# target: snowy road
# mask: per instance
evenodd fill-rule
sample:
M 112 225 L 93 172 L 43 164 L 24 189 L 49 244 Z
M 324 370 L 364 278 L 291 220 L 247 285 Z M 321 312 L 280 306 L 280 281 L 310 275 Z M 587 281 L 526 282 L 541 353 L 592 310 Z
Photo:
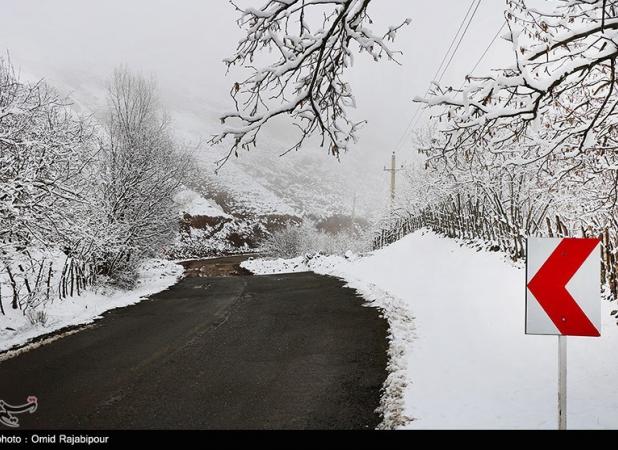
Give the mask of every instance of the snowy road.
M 475 249 L 427 230 L 419 230 L 390 245 L 362 257 L 319 257 L 269 261 L 263 260 L 246 261 L 242 266 L 255 273 L 268 274 L 308 270 L 340 277 L 383 309 L 391 324 L 393 360 L 391 364 L 394 392 L 404 394 L 401 412 L 391 408 L 396 419 L 403 417 L 413 419 L 398 426 L 413 429 L 550 429 L 557 427 L 557 340 L 556 336 L 526 335 L 524 331 L 525 315 L 525 268 L 521 262 L 516 264 L 505 254 Z M 572 429 L 618 429 L 618 330 L 615 317 L 609 313 L 617 309 L 616 302 L 602 301 L 602 337 L 594 338 L 572 336 L 568 338 L 568 427 Z M 396 396 L 392 402 L 396 407 L 400 401 Z
M 374 428 L 380 420 L 373 410 L 379 406 L 380 390 L 386 376 L 387 324 L 376 309 L 361 306 L 363 301 L 336 279 L 309 273 L 284 275 L 204 278 L 188 278 L 148 300 L 127 308 L 112 311 L 89 328 L 0 363 L 0 398 L 10 403 L 20 403 L 29 395 L 37 395 L 39 407 L 36 413 L 20 416 L 21 425 L 25 428 Z

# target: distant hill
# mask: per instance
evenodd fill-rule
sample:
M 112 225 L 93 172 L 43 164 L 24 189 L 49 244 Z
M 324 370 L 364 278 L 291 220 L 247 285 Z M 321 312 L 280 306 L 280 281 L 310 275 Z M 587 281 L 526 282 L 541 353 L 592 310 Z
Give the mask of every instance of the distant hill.
M 343 156 L 340 162 L 326 154 L 326 149 L 309 145 L 299 151 L 280 157 L 287 143 L 292 141 L 292 127 L 279 123 L 276 129 L 267 131 L 255 150 L 241 152 L 239 158 L 232 157 L 219 172 L 215 175 L 216 162 L 228 151 L 224 146 L 212 147 L 207 142 L 210 136 L 218 131 L 220 124 L 218 117 L 225 106 L 210 103 L 205 92 L 188 92 L 178 88 L 175 92 L 161 91 L 178 137 L 193 148 L 202 174 L 194 187 L 202 196 L 215 200 L 227 213 L 242 215 L 272 215 L 309 216 L 319 220 L 337 214 L 350 215 L 356 198 L 355 217 L 370 218 L 383 210 L 387 200 L 387 182 L 380 161 L 371 161 L 375 156 L 351 152 Z M 107 74 L 94 74 L 84 70 L 42 74 L 44 79 L 71 98 L 78 112 L 99 115 L 105 106 L 105 88 Z M 37 71 L 24 68 L 23 73 L 29 78 L 37 78 Z

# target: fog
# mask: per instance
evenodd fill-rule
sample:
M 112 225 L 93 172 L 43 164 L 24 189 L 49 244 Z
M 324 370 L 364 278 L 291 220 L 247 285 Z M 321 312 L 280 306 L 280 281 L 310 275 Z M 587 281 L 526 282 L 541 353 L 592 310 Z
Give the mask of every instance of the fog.
M 233 107 L 228 93 L 238 73 L 227 74 L 222 59 L 232 53 L 242 33 L 235 24 L 237 15 L 232 6 L 225 0 L 54 0 L 0 0 L 0 12 L 3 18 L 0 30 L 0 47 L 8 53 L 25 78 L 43 78 L 70 94 L 84 109 L 95 111 L 102 106 L 105 82 L 114 68 L 121 64 L 157 79 L 163 98 L 174 119 L 179 135 L 195 141 L 203 141 L 218 129 L 218 114 Z M 349 75 L 358 105 L 352 116 L 357 119 L 367 119 L 368 123 L 360 135 L 361 141 L 338 161 L 326 155 L 326 150 L 312 145 L 283 158 L 277 157 L 290 131 L 282 122 L 269 129 L 268 136 L 250 155 L 240 154 L 253 167 L 264 158 L 268 161 L 270 173 L 292 171 L 308 159 L 321 161 L 309 183 L 329 185 L 332 189 L 343 191 L 338 201 L 346 204 L 354 193 L 359 193 L 366 213 L 387 201 L 387 174 L 382 170 L 395 149 L 401 162 L 417 159 L 409 131 L 410 121 L 418 107 L 412 100 L 414 96 L 424 94 L 470 3 L 462 0 L 373 0 L 369 9 L 377 32 L 410 16 L 412 24 L 400 31 L 393 47 L 402 51 L 398 64 L 385 61 L 377 63 L 361 55 Z M 503 21 L 504 2 L 500 0 L 484 0 L 466 36 L 443 81 L 458 86 L 484 51 Z M 499 39 L 491 48 L 475 72 L 480 73 L 510 60 L 510 47 Z M 217 150 L 203 144 L 199 151 L 205 161 L 214 161 Z M 246 166 L 230 170 L 232 180 L 247 172 Z M 427 115 L 423 114 L 417 125 L 421 125 Z M 285 191 L 285 185 L 274 190 Z

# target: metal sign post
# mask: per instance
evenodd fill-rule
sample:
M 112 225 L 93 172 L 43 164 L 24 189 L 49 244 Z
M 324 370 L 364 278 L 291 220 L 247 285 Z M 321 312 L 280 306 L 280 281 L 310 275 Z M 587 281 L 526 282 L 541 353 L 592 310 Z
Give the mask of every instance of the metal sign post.
M 526 280 L 526 334 L 558 335 L 558 429 L 567 430 L 567 335 L 598 337 L 601 329 L 599 280 L 601 259 L 598 239 L 578 238 L 528 238 L 527 243 Z
M 559 335 L 558 338 L 558 396 L 558 426 L 559 430 L 567 430 L 567 337 L 563 335 Z

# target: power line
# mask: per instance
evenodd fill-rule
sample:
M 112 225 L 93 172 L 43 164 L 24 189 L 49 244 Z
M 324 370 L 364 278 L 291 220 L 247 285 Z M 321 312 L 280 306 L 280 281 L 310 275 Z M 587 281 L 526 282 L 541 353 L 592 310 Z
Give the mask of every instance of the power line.
M 476 0 L 471 0 L 465 14 L 460 23 L 456 33 L 451 40 L 450 44 L 441 61 L 432 79 L 432 82 L 437 77 L 454 45 L 469 15 Z M 414 122 L 417 116 L 420 111 L 420 104 L 417 104 L 417 107 L 412 117 L 405 128 L 403 133 L 397 143 L 395 149 L 399 149 L 404 139 L 411 130 L 412 130 Z M 425 98 L 429 92 L 429 87 L 425 94 Z
M 457 31 L 451 40 L 451 42 L 442 59 L 439 66 L 431 80 L 433 82 L 439 74 L 446 59 L 453 48 L 461 30 L 466 22 L 466 20 L 476 0 L 472 0 L 463 18 L 459 24 Z M 397 142 L 395 149 L 398 150 L 408 134 L 412 130 L 421 107 L 420 103 L 417 105 L 413 115 L 400 138 Z M 429 93 L 429 86 L 425 94 L 426 98 Z
M 446 52 L 443 57 L 441 62 L 432 78 L 432 81 L 435 80 L 443 66 L 454 45 L 456 40 L 460 33 L 476 0 L 472 0 L 469 5 L 465 15 L 460 24 L 455 35 L 454 35 Z
M 430 84 L 425 93 L 425 98 L 428 94 L 432 84 L 442 69 L 444 68 L 438 81 L 439 83 L 446 72 L 459 48 L 478 9 L 482 0 L 472 0 L 469 5 L 463 18 L 460 23 L 456 33 L 451 40 L 450 44 L 441 61 L 432 79 Z M 400 138 L 395 148 L 399 149 L 402 143 L 408 134 L 414 127 L 421 111 L 421 105 L 418 103 L 416 109 L 413 115 Z M 457 40 L 457 44 L 445 67 L 444 64 L 454 46 Z M 476 1 L 476 6 L 471 16 L 470 13 Z M 465 24 L 465 27 L 463 34 L 461 31 Z
M 396 150 L 398 150 L 403 142 L 405 138 L 408 134 L 413 128 L 414 121 L 420 110 L 420 104 L 417 104 L 416 107 L 415 111 L 412 117 L 408 123 L 396 146 L 395 147 Z
M 459 49 L 468 30 L 477 12 L 482 0 L 478 0 L 474 9 L 468 20 L 463 32 L 460 36 L 456 46 L 449 59 L 440 76 L 437 80 L 432 80 L 432 84 L 434 81 L 439 84 L 446 73 Z M 412 124 L 411 129 L 413 129 L 421 115 L 421 108 L 419 103 L 419 106 L 413 120 Z M 426 98 L 430 90 L 429 86 L 425 95 Z M 465 17 L 464 20 L 465 23 Z
M 507 24 L 506 20 L 505 20 L 500 27 L 493 37 L 491 41 L 486 48 L 482 54 L 479 58 L 469 74 L 471 74 L 475 71 L 486 55 L 491 47 L 494 43 L 506 25 Z
M 461 35 L 456 47 L 451 56 L 447 64 L 442 73 L 437 81 L 439 84 L 447 71 L 457 52 L 475 16 L 482 1 L 483 0 L 479 0 L 462 34 Z

